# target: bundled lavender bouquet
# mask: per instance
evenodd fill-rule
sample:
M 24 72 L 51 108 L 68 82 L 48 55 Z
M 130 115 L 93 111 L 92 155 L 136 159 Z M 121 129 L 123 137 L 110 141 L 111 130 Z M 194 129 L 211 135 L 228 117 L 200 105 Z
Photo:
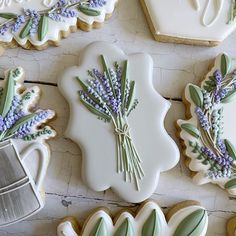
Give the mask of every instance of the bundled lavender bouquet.
M 17 14 L 10 12 L 4 13 L 0 13 L 0 17 L 7 20 L 0 24 L 0 35 L 4 35 L 6 32 L 10 31 L 14 33 L 19 31 L 19 35 L 22 39 L 30 35 L 38 34 L 38 38 L 41 42 L 46 35 L 48 31 L 48 25 L 49 19 L 56 21 L 62 22 L 66 18 L 71 18 L 78 17 L 80 12 L 86 15 L 91 16 L 99 16 L 101 13 L 99 9 L 106 4 L 106 0 L 59 0 L 50 8 L 45 10 L 37 11 L 37 9 L 22 9 L 22 14 Z
M 22 85 L 20 81 L 23 74 L 22 68 L 16 68 L 18 69 L 8 71 L 5 81 L 5 86 L 0 88 L 0 142 L 13 138 L 14 139 L 22 139 L 27 141 L 39 139 L 46 139 L 50 137 L 55 135 L 55 131 L 48 126 L 41 127 L 41 125 L 51 118 L 55 115 L 54 111 L 50 110 L 38 110 L 34 112 L 31 112 L 32 106 L 36 104 L 38 100 L 40 91 L 38 87 L 36 86 L 26 89 L 22 93 Z
M 84 82 L 79 78 L 77 77 L 78 80 L 82 89 L 79 92 L 80 99 L 83 105 L 100 119 L 106 122 L 111 122 L 114 128 L 114 132 L 116 136 L 117 148 L 117 173 L 124 173 L 124 180 L 130 182 L 134 180 L 137 190 L 139 190 L 139 180 L 143 179 L 144 173 L 141 165 L 141 161 L 130 134 L 129 124 L 127 119 L 132 110 L 134 110 L 138 103 L 138 101 L 135 97 L 135 81 L 129 81 L 127 77 L 128 61 L 125 61 L 122 69 L 118 63 L 114 63 L 114 69 L 107 66 L 104 56 L 101 56 L 101 60 L 103 68 L 103 72 L 99 72 L 96 68 L 87 72 L 91 78 Z
M 222 180 L 226 181 L 225 186 L 226 189 L 236 188 L 236 150 L 233 144 L 227 139 L 223 138 L 224 128 L 223 115 L 224 117 L 224 104 L 234 101 L 236 97 L 236 70 L 232 71 L 230 58 L 223 53 L 220 57 L 220 65 L 211 73 L 207 77 L 202 83 L 201 87 L 190 85 L 186 88 L 194 105 L 194 111 L 190 112 L 194 118 L 192 122 L 185 122 L 180 126 L 184 131 L 191 135 L 191 142 L 189 139 L 188 144 L 192 153 L 197 155 L 197 160 L 207 167 L 204 170 L 205 176 L 215 181 Z

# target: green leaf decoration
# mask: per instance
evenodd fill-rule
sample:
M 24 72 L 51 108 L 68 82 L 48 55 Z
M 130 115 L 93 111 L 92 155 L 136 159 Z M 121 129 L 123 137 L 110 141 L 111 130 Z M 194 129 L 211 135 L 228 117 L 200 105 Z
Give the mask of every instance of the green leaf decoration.
M 131 81 L 130 84 L 130 88 L 129 95 L 126 106 L 126 110 L 129 111 L 130 111 L 131 107 L 132 108 L 135 98 L 135 81 Z
M 202 92 L 200 88 L 194 85 L 190 85 L 189 88 L 189 90 L 190 96 L 195 105 L 201 108 L 202 108 L 203 104 L 203 96 Z
M 112 89 L 112 90 L 114 97 L 116 97 L 115 93 L 116 94 L 114 89 L 112 79 L 108 68 L 107 65 L 105 58 L 102 54 L 101 56 L 101 60 L 103 68 L 104 71 L 107 78 Z
M 98 16 L 102 13 L 100 11 L 93 9 L 89 8 L 85 6 L 80 5 L 78 8 L 78 10 L 85 14 L 85 15 L 92 16 Z
M 209 76 L 208 78 L 209 80 L 214 82 L 215 84 L 215 77 L 213 76 Z
M 92 113 L 97 116 L 109 122 L 111 119 L 111 117 L 104 113 L 99 110 L 98 110 L 91 105 L 89 103 L 82 99 L 80 99 L 81 103 Z
M 19 36 L 22 40 L 23 39 L 29 35 L 30 34 L 30 30 L 32 26 L 33 20 L 31 17 L 25 25 L 21 32 L 20 32 Z
M 231 189 L 236 188 L 236 178 L 232 179 L 227 182 L 226 183 L 224 187 L 226 188 L 224 189 Z
M 231 142 L 229 140 L 225 139 L 224 141 L 226 148 L 227 151 L 231 158 L 232 157 L 235 161 L 236 159 L 236 152 L 235 148 Z
M 205 210 L 203 209 L 198 209 L 189 215 L 181 221 L 174 233 L 173 236 L 190 236 L 201 235 L 204 229 L 206 224 L 207 214 Z
M 122 104 L 125 104 L 125 101 L 124 103 L 126 96 L 125 92 L 126 90 L 126 85 L 128 80 L 127 77 L 128 66 L 128 62 L 127 59 L 124 63 L 124 66 L 122 74 L 121 83 L 121 94 Z
M 88 93 L 89 90 L 89 86 L 85 83 L 78 77 L 75 78 L 78 80 L 78 81 L 80 85 L 84 92 L 85 91 L 87 93 L 87 97 L 88 96 L 95 102 L 99 104 L 100 102 L 98 98 L 97 98 L 93 95 Z
M 204 82 L 207 83 L 205 84 L 211 87 L 215 87 L 216 86 L 215 81 L 208 80 Z
M 161 224 L 158 217 L 157 212 L 154 208 L 150 215 L 144 224 L 142 230 L 142 236 L 158 236 L 162 235 Z
M 221 101 L 221 103 L 229 103 L 235 100 L 236 98 L 236 90 L 233 90 L 229 92 L 228 93 Z
M 184 123 L 186 124 L 182 124 L 181 127 L 181 128 L 191 135 L 195 137 L 195 138 L 199 138 L 201 135 L 199 130 L 193 125 L 189 123 Z
M 214 89 L 210 86 L 208 86 L 204 85 L 203 88 L 208 92 L 210 92 Z
M 6 19 L 16 19 L 17 17 L 17 15 L 12 13 L 0 13 L 0 17 Z
M 231 68 L 231 59 L 225 54 L 224 53 L 221 57 L 221 72 L 223 77 L 225 77 L 226 74 L 228 74 Z
M 100 218 L 97 223 L 96 223 L 94 227 L 89 235 L 90 236 L 107 236 L 107 230 L 105 222 L 103 218 Z
M 8 137 L 12 135 L 22 126 L 34 118 L 37 114 L 38 113 L 32 113 L 34 114 L 30 114 L 23 117 L 16 122 L 12 128 L 7 131 L 6 135 L 4 135 L 4 137 Z
M 8 74 L 8 75 L 5 88 L 4 89 L 3 94 L 1 98 L 0 109 L 0 113 L 3 118 L 6 116 L 11 106 L 12 102 L 15 92 L 15 81 L 14 70 L 11 70 Z
M 115 236 L 134 236 L 134 231 L 131 223 L 129 219 L 127 217 L 124 221 L 118 228 L 114 235 Z
M 39 22 L 38 29 L 38 37 L 41 42 L 45 37 L 48 31 L 48 17 L 46 15 L 42 15 Z

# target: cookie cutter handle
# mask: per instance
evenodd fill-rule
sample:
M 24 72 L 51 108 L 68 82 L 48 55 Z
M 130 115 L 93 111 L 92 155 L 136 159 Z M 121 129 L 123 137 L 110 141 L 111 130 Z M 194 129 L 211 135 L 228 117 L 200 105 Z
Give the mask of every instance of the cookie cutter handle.
M 38 169 L 37 176 L 35 182 L 36 189 L 39 190 L 42 184 L 44 178 L 46 174 L 47 165 L 48 163 L 47 159 L 49 155 L 48 153 L 48 149 L 44 144 L 38 143 L 33 143 L 30 145 L 20 153 L 20 155 L 23 162 L 32 152 L 37 150 L 39 153 L 40 160 L 40 164 Z

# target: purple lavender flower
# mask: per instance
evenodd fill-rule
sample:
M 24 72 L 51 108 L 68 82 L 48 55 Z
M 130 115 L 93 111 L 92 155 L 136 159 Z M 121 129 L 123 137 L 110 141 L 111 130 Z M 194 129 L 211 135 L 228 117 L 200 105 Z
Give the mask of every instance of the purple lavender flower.
M 89 74 L 93 77 L 98 79 L 98 80 L 101 84 L 105 92 L 104 95 L 106 99 L 105 100 L 107 104 L 116 115 L 120 110 L 120 104 L 121 106 L 120 100 L 121 102 L 120 97 L 122 97 L 118 94 L 119 92 L 117 91 L 119 88 L 119 84 L 117 87 L 117 79 L 113 77 L 112 78 L 112 83 L 115 82 L 115 87 L 113 83 L 114 88 L 114 90 L 116 85 L 117 90 L 114 91 L 117 92 L 118 98 L 114 97 L 113 91 L 109 81 L 107 77 L 96 69 L 91 70 L 93 71 L 89 71 Z
M 222 79 L 222 75 L 220 71 L 220 70 L 217 69 L 214 73 L 213 76 L 214 74 L 215 80 L 215 81 L 217 89 L 219 89 L 221 86 Z
M 207 118 L 204 113 L 200 107 L 196 107 L 195 112 L 197 114 L 199 122 L 201 126 L 204 130 L 209 130 L 210 126 Z
M 217 146 L 218 146 L 222 154 L 226 154 L 227 153 L 225 144 L 223 140 L 221 139 L 220 138 L 217 142 Z
M 214 73 L 215 80 L 216 86 L 216 88 L 214 94 L 215 102 L 218 103 L 228 94 L 228 90 L 224 88 L 221 88 L 221 84 L 223 77 L 222 79 L 222 75 L 220 71 L 221 70 L 216 70 Z
M 4 131 L 3 130 L 4 123 L 3 118 L 0 114 L 0 132 Z
M 46 110 L 47 111 L 41 111 L 37 113 L 36 114 L 31 120 L 24 124 L 15 132 L 13 137 L 16 138 L 23 138 L 27 135 L 31 133 L 32 129 L 33 128 L 38 125 L 42 122 L 49 118 L 50 114 L 50 112 Z
M 69 18 L 77 17 L 77 12 L 75 10 L 71 10 L 67 8 L 63 8 L 61 11 L 61 15 L 64 17 Z
M 36 33 L 37 33 L 38 26 L 40 19 L 40 15 L 36 10 L 26 9 L 24 11 L 25 15 L 31 18 L 32 19 L 32 23 L 30 31 L 30 34 L 33 35 Z
M 56 13 L 50 13 L 49 12 L 48 17 L 55 21 L 59 22 L 62 21 L 62 18 L 60 14 Z
M 226 98 L 224 97 L 228 94 L 228 90 L 226 89 L 219 89 L 217 93 L 215 93 L 215 102 L 218 103 L 224 98 Z
M 10 28 L 10 24 L 6 23 L 7 24 L 3 24 L 0 28 L 0 35 L 3 35 L 1 36 L 5 35 L 5 34 L 8 30 Z
M 60 8 L 66 6 L 67 2 L 67 0 L 58 0 L 58 1 L 53 7 L 53 9 L 58 8 Z
M 19 31 L 19 30 L 25 22 L 26 21 L 24 15 L 19 15 L 21 16 L 18 16 L 15 22 L 14 21 L 14 25 L 13 23 L 11 27 L 12 32 L 16 32 Z
M 232 89 L 236 89 L 236 83 L 235 81 L 232 85 Z
M 106 3 L 106 1 L 104 0 L 89 0 L 89 7 L 95 8 L 104 6 Z
M 14 96 L 11 106 L 5 118 L 4 119 L 1 115 L 0 118 L 0 132 L 2 132 L 6 131 L 6 130 L 11 128 L 20 118 L 24 116 L 23 112 L 22 111 L 17 109 L 19 105 L 20 102 L 18 97 L 16 96 Z
M 223 177 L 230 177 L 231 175 L 231 170 L 233 162 L 233 159 L 227 154 L 226 154 L 222 157 L 218 156 L 212 152 L 213 151 L 206 147 L 201 147 L 201 152 L 211 160 L 215 162 L 221 169 L 222 170 L 217 169 L 216 171 L 211 171 L 208 173 L 209 177 L 217 179 Z

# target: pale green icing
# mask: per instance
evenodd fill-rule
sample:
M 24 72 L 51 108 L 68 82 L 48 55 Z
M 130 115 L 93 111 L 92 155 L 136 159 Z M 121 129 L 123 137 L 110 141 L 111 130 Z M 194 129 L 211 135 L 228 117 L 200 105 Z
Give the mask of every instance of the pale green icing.
M 158 217 L 157 211 L 154 209 L 151 213 L 150 215 L 144 224 L 142 230 L 142 236 L 160 236 L 162 232 L 161 228 L 161 224 Z
M 115 236 L 135 236 L 134 233 L 133 227 L 129 219 L 127 217 L 124 221 L 118 228 L 114 235 Z
M 193 212 L 182 220 L 176 229 L 173 235 L 174 236 L 199 236 L 204 230 L 206 225 L 207 215 L 206 211 L 203 209 L 199 209 Z
M 104 219 L 102 218 L 100 218 L 97 223 L 96 223 L 94 227 L 89 235 L 90 236 L 108 236 L 106 224 Z

